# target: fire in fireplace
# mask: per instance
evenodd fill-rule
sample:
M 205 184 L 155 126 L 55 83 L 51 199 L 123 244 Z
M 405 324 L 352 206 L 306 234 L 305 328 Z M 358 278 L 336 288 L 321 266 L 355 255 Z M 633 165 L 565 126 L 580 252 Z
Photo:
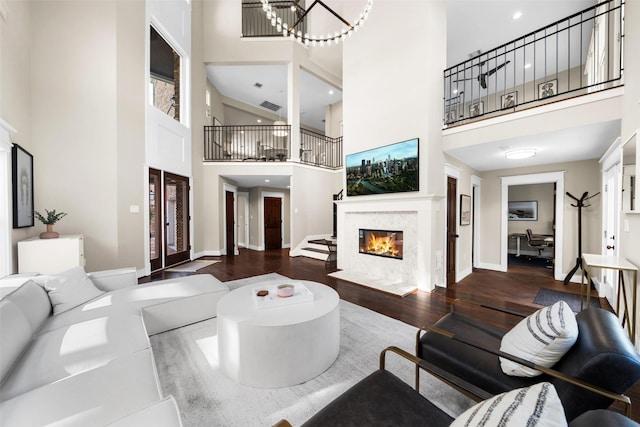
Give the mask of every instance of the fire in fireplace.
M 403 259 L 403 232 L 401 231 L 377 230 L 359 229 L 359 252 L 361 253 L 399 259 Z

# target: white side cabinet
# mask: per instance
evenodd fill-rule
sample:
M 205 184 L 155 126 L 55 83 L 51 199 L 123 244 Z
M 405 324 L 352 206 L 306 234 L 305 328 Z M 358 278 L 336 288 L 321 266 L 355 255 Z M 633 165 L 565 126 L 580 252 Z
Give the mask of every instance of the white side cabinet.
M 60 235 L 60 237 L 51 239 L 42 239 L 35 237 L 18 242 L 18 269 L 19 273 L 28 272 L 35 272 L 43 274 L 56 274 L 77 266 L 85 267 L 84 246 L 84 240 L 83 235 Z

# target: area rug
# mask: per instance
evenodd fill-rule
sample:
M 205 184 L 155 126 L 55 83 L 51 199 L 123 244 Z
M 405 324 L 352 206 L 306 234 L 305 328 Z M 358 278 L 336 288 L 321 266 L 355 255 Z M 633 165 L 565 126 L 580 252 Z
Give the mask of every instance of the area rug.
M 270 426 L 285 418 L 295 426 L 301 424 L 354 384 L 378 368 L 380 351 L 392 344 L 413 353 L 416 328 L 362 307 L 340 300 L 341 326 L 341 344 L 339 357 L 328 370 L 314 379 L 296 386 L 274 389 L 263 389 L 241 385 L 227 378 L 218 368 L 218 359 L 216 329 L 216 318 L 150 337 L 163 393 L 174 395 L 181 411 L 184 426 Z M 456 416 L 472 405 L 472 401 L 424 372 L 421 377 L 421 391 L 426 397 L 452 416 Z M 387 368 L 409 384 L 414 382 L 414 366 L 391 353 L 387 358 Z M 288 280 L 282 275 L 270 274 L 226 283 L 233 289 L 245 285 Z
M 568 303 L 572 311 L 576 313 L 580 311 L 580 295 L 551 289 L 541 288 L 538 292 L 534 300 L 534 304 L 549 306 L 558 301 L 563 300 Z M 592 292 L 591 301 L 591 306 L 600 307 L 600 302 L 597 296 L 594 297 Z M 585 307 L 586 305 L 586 294 L 585 296 Z
M 175 267 L 170 268 L 164 271 L 171 272 L 195 272 L 201 269 L 220 262 L 219 260 L 196 260 L 188 263 L 182 264 Z
M 408 284 L 403 282 L 394 282 L 382 279 L 374 278 L 363 274 L 345 271 L 343 270 L 330 273 L 328 275 L 339 279 L 355 283 L 364 286 L 403 297 L 409 295 L 417 290 L 417 286 Z

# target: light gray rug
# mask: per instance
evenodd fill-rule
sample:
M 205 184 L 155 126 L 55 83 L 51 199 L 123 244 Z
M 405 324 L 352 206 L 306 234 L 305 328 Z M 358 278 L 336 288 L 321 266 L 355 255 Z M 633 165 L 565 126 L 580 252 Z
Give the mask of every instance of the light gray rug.
M 184 426 L 236 426 L 241 427 L 270 426 L 285 418 L 295 426 L 299 426 L 323 407 L 360 380 L 377 369 L 380 351 L 390 345 L 394 345 L 413 353 L 416 328 L 362 307 L 340 300 L 341 322 L 341 349 L 337 360 L 329 369 L 319 376 L 303 384 L 292 387 L 273 389 L 254 388 L 236 383 L 226 377 L 219 371 L 217 349 L 216 318 L 150 337 L 163 392 L 174 396 L 182 413 Z M 456 416 L 472 405 L 472 401 L 427 374 L 422 374 L 421 393 L 452 416 Z M 390 353 L 387 358 L 387 368 L 408 383 L 414 384 L 414 366 Z M 284 276 L 274 273 L 227 283 L 232 291 L 240 286 L 286 280 Z

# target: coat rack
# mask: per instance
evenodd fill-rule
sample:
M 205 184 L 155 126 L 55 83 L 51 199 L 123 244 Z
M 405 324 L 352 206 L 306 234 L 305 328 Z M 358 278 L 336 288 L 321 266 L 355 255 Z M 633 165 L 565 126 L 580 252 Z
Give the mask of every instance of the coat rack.
M 600 192 L 588 197 L 588 192 L 584 192 L 580 199 L 574 196 L 570 193 L 566 191 L 566 195 L 575 200 L 577 204 L 571 204 L 571 206 L 578 208 L 578 257 L 576 260 L 576 264 L 573 268 L 567 275 L 564 280 L 564 284 L 567 285 L 577 270 L 581 268 L 583 276 L 587 273 L 582 264 L 582 208 L 592 206 L 589 204 L 585 204 L 586 201 L 600 194 Z M 586 276 L 587 282 L 591 287 L 591 278 Z

